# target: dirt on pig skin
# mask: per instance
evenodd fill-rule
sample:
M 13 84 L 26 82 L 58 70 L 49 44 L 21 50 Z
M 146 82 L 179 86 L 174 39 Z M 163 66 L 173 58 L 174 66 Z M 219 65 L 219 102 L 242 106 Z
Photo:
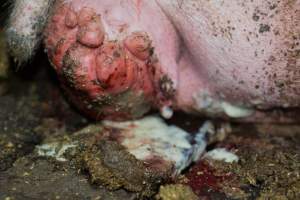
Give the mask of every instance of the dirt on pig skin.
M 21 60 L 27 60 L 32 57 L 41 40 L 45 42 L 45 50 L 70 100 L 83 113 L 95 119 L 110 118 L 121 120 L 141 117 L 152 108 L 163 111 L 167 108 L 214 117 L 230 118 L 250 122 L 279 122 L 290 123 L 299 120 L 299 40 L 299 1 L 284 0 L 276 2 L 254 0 L 242 3 L 237 0 L 229 2 L 217 1 L 209 1 L 201 2 L 192 0 L 181 2 L 169 0 L 155 1 L 97 0 L 57 0 L 52 7 L 53 0 L 12 1 L 13 7 L 7 30 L 10 49 L 16 51 L 14 58 Z

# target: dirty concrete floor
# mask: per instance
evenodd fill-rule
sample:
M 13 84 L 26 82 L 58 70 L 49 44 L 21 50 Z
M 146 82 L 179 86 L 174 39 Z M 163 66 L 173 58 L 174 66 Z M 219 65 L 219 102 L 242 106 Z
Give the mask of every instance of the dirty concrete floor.
M 68 137 L 88 124 L 92 122 L 78 114 L 74 108 L 67 103 L 59 88 L 59 85 L 54 73 L 51 69 L 44 54 L 40 53 L 29 65 L 16 70 L 13 65 L 4 73 L 0 82 L 1 93 L 0 100 L 0 200 L 17 199 L 140 199 L 137 193 L 129 192 L 121 188 L 111 191 L 98 184 L 93 184 L 90 180 L 90 175 L 85 171 L 79 171 L 73 162 L 61 163 L 51 159 L 42 158 L 36 155 L 35 147 L 44 141 L 54 137 Z M 200 161 L 189 168 L 178 179 L 162 187 L 159 194 L 154 195 L 152 199 L 172 200 L 189 199 L 300 199 L 300 125 L 286 125 L 232 124 L 233 132 L 223 142 L 212 145 L 208 148 L 223 147 L 239 155 L 239 163 L 228 163 L 207 159 Z M 179 114 L 168 123 L 174 123 L 187 130 L 195 131 L 204 120 L 196 117 Z M 0 55 L 4 56 L 2 47 Z
M 215 147 L 225 148 L 239 156 L 239 161 L 234 163 L 227 163 L 210 159 L 205 159 L 196 164 L 187 171 L 181 178 L 180 182 L 191 186 L 195 193 L 203 197 L 209 196 L 213 199 L 300 199 L 300 142 L 299 127 L 292 131 L 295 127 L 272 125 L 245 125 L 235 124 L 233 127 L 233 132 L 227 137 L 225 141 L 215 145 Z

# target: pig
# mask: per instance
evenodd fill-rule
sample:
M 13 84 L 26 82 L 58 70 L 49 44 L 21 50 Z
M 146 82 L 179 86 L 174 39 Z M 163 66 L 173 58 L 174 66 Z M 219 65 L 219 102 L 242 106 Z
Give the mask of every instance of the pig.
M 208 1 L 186 0 L 86 0 L 28 0 L 16 1 L 7 30 L 10 50 L 15 57 L 22 62 L 32 57 L 42 39 L 48 56 L 60 80 L 62 87 L 70 101 L 83 113 L 96 120 L 108 119 L 119 120 L 132 119 L 142 117 L 152 108 L 160 110 L 164 117 L 171 118 L 174 109 L 190 113 L 243 121 L 272 122 L 299 122 L 300 89 L 300 0 L 263 1 L 259 0 Z

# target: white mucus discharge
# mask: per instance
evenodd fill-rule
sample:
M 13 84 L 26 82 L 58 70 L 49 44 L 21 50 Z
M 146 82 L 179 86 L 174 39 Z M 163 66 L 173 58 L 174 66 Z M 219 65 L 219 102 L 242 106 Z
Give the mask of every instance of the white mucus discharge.
M 227 162 L 227 163 L 238 162 L 239 159 L 238 156 L 224 148 L 217 148 L 208 152 L 203 156 L 206 158 L 210 158 L 214 160 L 217 160 Z
M 130 153 L 140 160 L 147 160 L 147 158 L 155 157 L 159 157 L 164 160 L 174 163 L 175 167 L 175 174 L 179 174 L 184 169 L 191 164 L 191 162 L 198 160 L 205 150 L 207 145 L 206 138 L 206 131 L 203 129 L 193 137 L 184 130 L 173 125 L 168 125 L 159 117 L 150 116 L 139 120 L 127 122 L 117 122 L 105 121 L 102 123 L 106 126 L 121 129 L 121 138 L 123 138 L 122 145 L 126 147 Z
M 229 117 L 236 118 L 241 118 L 251 116 L 254 112 L 254 110 L 250 109 L 245 107 L 235 106 L 231 104 L 226 102 L 222 102 L 221 105 L 224 111 Z
M 194 98 L 197 110 L 201 113 L 205 113 L 209 115 L 210 116 L 216 116 L 222 113 L 224 113 L 228 116 L 232 118 L 242 118 L 251 116 L 255 112 L 253 109 L 241 106 L 237 106 L 232 104 L 228 102 L 217 99 L 212 98 L 210 94 L 208 92 L 202 91 L 203 92 L 196 93 L 193 98 Z
M 162 117 L 166 119 L 171 119 L 173 115 L 173 111 L 170 107 L 166 106 L 164 106 L 162 107 L 160 112 Z

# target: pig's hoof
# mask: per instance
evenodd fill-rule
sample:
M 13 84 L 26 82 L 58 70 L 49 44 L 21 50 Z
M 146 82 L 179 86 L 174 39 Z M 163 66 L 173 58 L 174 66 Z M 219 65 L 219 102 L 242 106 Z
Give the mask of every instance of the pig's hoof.
M 45 40 L 46 46 L 50 60 L 61 80 L 62 86 L 70 100 L 81 110 L 93 118 L 100 119 L 107 118 L 117 120 L 129 119 L 140 117 L 148 111 L 152 107 L 163 107 L 161 91 L 163 88 L 154 83 L 159 83 L 160 75 L 160 68 L 153 51 L 152 41 L 147 33 L 140 31 L 127 33 L 127 36 L 111 40 L 108 33 L 105 29 L 104 23 L 100 14 L 93 9 L 88 7 L 84 7 L 76 11 L 69 5 L 58 5 L 47 27 Z

